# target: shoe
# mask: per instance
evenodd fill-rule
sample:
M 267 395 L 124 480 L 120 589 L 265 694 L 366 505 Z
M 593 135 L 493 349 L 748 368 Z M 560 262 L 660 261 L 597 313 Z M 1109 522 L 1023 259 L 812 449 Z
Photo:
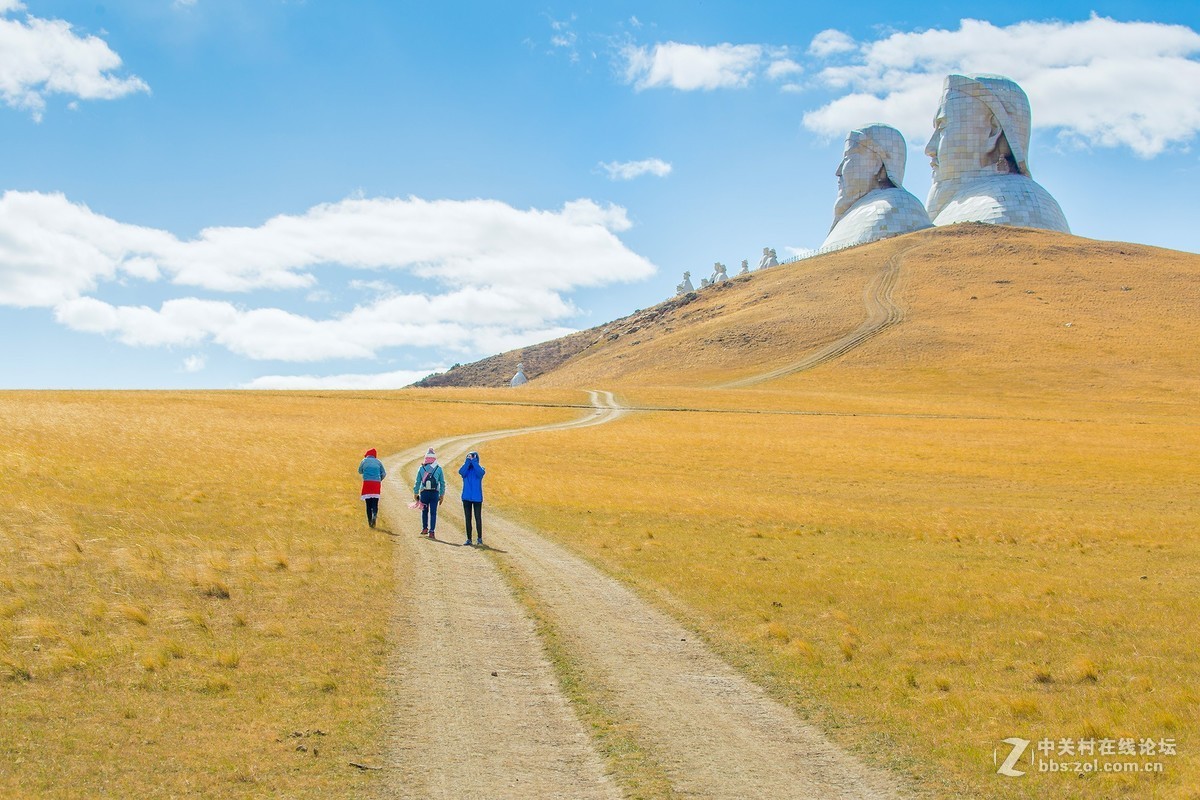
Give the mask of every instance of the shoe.
M 435 533 L 432 529 L 428 533 L 428 537 L 431 541 L 432 540 L 436 538 Z
M 427 528 L 423 528 L 421 532 L 420 531 L 420 535 L 424 536 L 428 535 L 429 532 Z
M 469 547 L 472 546 L 472 542 L 469 538 L 464 542 L 463 546 Z
M 482 538 L 478 538 L 476 542 L 476 546 L 483 547 L 484 545 L 484 541 L 483 543 Z
M 371 528 L 375 528 L 376 523 L 374 519 L 370 520 L 369 521 L 369 527 Z

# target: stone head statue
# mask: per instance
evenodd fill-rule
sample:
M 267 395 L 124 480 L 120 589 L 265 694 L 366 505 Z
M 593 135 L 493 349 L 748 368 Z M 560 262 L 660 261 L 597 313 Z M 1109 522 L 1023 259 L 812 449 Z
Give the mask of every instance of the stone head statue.
M 924 150 L 931 160 L 933 181 L 927 201 L 928 212 L 937 226 L 967 220 L 1069 231 L 1066 220 L 1053 197 L 1032 180 L 1028 154 L 1031 136 L 1031 107 L 1026 93 L 1013 81 L 1000 75 L 950 75 L 946 78 L 931 137 Z
M 878 189 L 902 187 L 906 162 L 907 148 L 904 138 L 896 128 L 883 124 L 873 123 L 848 133 L 845 143 L 843 158 L 835 174 L 838 179 L 838 195 L 834 210 L 835 222 L 858 200 L 869 192 Z
M 777 257 L 775 253 L 775 250 L 769 247 L 764 247 L 762 256 L 758 264 L 759 270 L 778 265 Z
M 831 249 L 851 246 L 930 227 L 931 223 L 921 203 L 903 188 L 907 146 L 901 133 L 890 125 L 872 123 L 850 131 L 846 137 L 842 161 L 835 173 L 838 179 L 838 194 L 835 204 L 833 225 L 822 247 Z
M 741 266 L 739 274 L 748 274 L 750 270 L 748 262 L 748 259 L 743 259 L 741 262 Z

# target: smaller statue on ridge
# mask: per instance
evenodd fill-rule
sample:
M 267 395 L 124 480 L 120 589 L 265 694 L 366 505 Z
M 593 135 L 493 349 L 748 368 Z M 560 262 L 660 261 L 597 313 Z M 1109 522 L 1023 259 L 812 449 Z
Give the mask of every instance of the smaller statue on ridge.
M 780 265 L 779 264 L 776 254 L 776 252 L 773 248 L 765 247 L 763 249 L 763 254 L 758 264 L 758 269 L 763 269 Z
M 528 382 L 528 380 L 523 371 L 523 363 L 518 363 L 517 371 L 513 378 L 511 379 L 510 384 L 511 387 L 516 387 L 524 384 Z
M 690 271 L 685 271 L 683 275 L 683 281 L 676 286 L 676 295 L 681 295 L 695 291 L 694 285 L 692 283 L 690 278 L 691 274 Z

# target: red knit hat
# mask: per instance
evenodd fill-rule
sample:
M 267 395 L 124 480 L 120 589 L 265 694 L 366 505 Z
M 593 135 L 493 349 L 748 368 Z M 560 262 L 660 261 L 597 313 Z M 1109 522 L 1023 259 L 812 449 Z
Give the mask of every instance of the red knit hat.
M 375 448 L 367 450 L 364 457 L 377 457 L 377 452 Z

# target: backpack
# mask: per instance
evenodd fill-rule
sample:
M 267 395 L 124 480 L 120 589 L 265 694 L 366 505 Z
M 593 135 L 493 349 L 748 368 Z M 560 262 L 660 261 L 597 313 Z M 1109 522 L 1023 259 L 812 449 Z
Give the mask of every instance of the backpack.
M 436 467 L 425 468 L 425 473 L 422 479 L 421 487 L 422 491 L 434 491 L 438 490 L 438 484 L 435 473 Z

